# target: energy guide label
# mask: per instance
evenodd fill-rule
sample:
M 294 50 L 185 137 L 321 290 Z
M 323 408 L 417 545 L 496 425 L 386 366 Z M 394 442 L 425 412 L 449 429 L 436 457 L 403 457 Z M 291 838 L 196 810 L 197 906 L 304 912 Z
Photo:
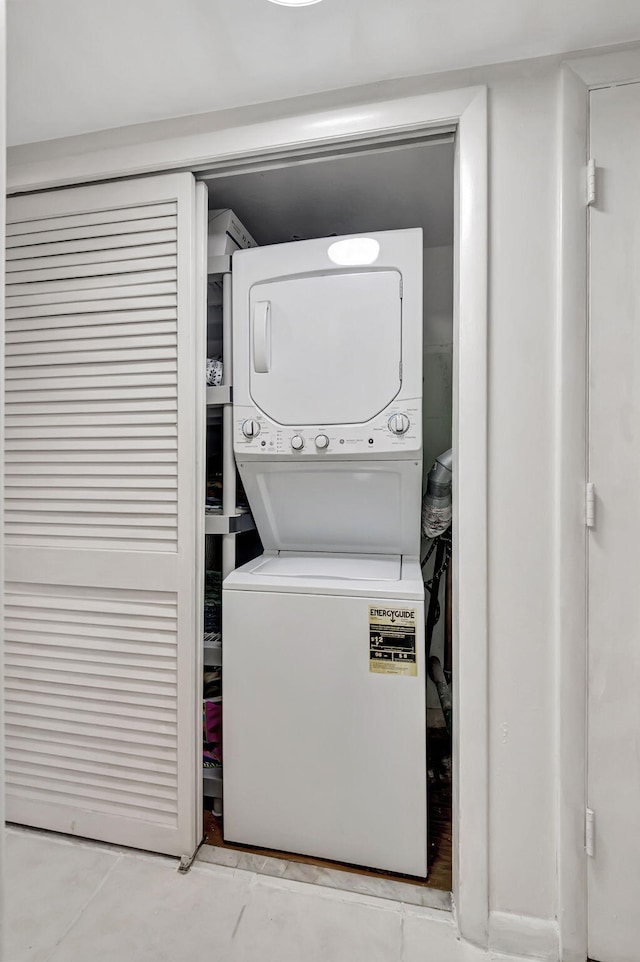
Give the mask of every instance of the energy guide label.
M 416 643 L 416 609 L 369 606 L 369 672 L 410 676 L 417 676 Z

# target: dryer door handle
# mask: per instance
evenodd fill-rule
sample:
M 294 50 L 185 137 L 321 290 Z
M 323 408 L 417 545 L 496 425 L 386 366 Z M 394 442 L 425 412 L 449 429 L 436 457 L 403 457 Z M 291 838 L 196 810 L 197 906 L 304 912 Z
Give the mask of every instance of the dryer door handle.
M 253 330 L 253 343 L 254 369 L 256 373 L 269 373 L 271 361 L 271 305 L 269 301 L 261 301 L 256 303 L 254 307 Z

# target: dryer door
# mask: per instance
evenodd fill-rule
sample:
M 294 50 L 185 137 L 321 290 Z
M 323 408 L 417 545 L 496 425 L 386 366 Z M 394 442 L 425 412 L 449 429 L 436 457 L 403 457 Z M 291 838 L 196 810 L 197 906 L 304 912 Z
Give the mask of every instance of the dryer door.
M 284 425 L 322 425 L 366 422 L 382 412 L 398 393 L 401 385 L 401 348 L 402 326 L 401 274 L 394 270 L 328 274 L 279 280 L 253 285 L 250 294 L 251 355 L 250 392 L 254 402 L 271 420 Z

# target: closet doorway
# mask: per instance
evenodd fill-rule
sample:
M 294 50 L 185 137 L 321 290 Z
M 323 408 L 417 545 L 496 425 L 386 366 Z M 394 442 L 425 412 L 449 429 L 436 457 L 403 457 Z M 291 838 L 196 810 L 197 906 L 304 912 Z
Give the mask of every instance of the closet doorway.
M 261 165 L 254 169 L 206 175 L 210 210 L 230 209 L 260 246 L 324 237 L 421 227 L 424 240 L 423 415 L 424 481 L 436 458 L 454 445 L 453 429 L 454 345 L 454 305 L 455 137 L 452 129 L 413 138 L 404 144 L 376 144 L 340 155 Z M 424 893 L 425 903 L 443 906 L 438 894 L 452 891 L 452 747 L 446 689 L 453 685 L 453 563 L 441 576 L 433 610 L 438 612 L 429 654 L 436 659 L 427 686 L 427 718 L 415 722 L 428 724 L 428 801 L 429 873 L 426 880 L 404 879 L 436 891 L 432 900 Z M 329 880 L 328 884 L 336 884 L 336 872 L 350 872 L 352 876 L 375 875 L 398 880 L 402 877 L 315 859 L 300 853 L 273 852 L 225 842 L 223 812 L 205 795 L 206 859 L 241 865 L 245 854 L 262 855 L 274 874 Z M 238 565 L 258 555 L 262 550 L 257 532 L 238 539 Z M 429 554 L 430 541 L 423 538 L 424 578 L 428 585 L 433 576 L 435 553 Z M 222 563 L 212 544 L 207 554 L 210 564 Z M 380 813 L 380 831 L 384 833 L 384 812 Z M 384 777 L 385 761 L 380 758 L 380 776 Z M 210 343 L 218 336 L 213 328 L 209 333 Z M 224 673 L 222 669 L 222 696 L 224 700 Z M 439 680 L 440 697 L 433 678 Z M 214 421 L 209 431 L 219 429 Z

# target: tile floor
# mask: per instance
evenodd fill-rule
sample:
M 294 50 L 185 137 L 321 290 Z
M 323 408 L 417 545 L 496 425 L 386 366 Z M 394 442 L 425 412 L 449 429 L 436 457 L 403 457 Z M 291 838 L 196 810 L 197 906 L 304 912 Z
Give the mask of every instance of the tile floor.
M 8 828 L 6 842 L 6 936 L 3 962 L 232 962 L 470 962 L 483 962 L 486 954 L 456 941 L 452 917 L 447 912 L 261 874 L 256 871 L 196 861 L 188 874 L 178 875 L 176 860 L 22 829 Z

